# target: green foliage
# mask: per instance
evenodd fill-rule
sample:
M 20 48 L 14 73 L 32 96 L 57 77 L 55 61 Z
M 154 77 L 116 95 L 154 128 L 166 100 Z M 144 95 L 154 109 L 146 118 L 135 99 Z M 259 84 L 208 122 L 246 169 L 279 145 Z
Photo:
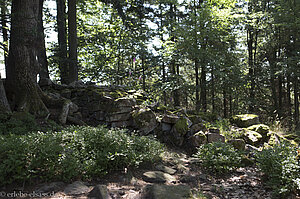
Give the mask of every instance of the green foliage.
M 293 145 L 286 141 L 282 143 L 271 148 L 266 148 L 264 149 L 256 155 L 257 164 L 260 170 L 265 174 L 265 178 L 266 184 L 274 190 L 274 194 L 283 197 L 290 193 L 299 192 L 300 188 L 300 175 L 299 171 L 300 167 L 299 160 L 299 150 Z
M 220 120 L 216 120 L 214 126 L 219 129 L 220 129 L 220 133 L 222 134 L 229 131 L 230 129 L 230 125 L 231 127 L 230 121 L 227 119 L 218 119 Z
M 202 166 L 207 169 L 218 174 L 226 173 L 231 171 L 241 166 L 242 162 L 243 153 L 233 148 L 233 146 L 225 143 L 217 142 L 213 142 L 215 143 L 210 143 L 203 145 L 198 148 L 198 152 L 194 156 L 202 161 Z
M 13 182 L 19 182 L 31 179 L 52 180 L 69 180 L 81 178 L 92 178 L 97 176 L 101 176 L 109 172 L 130 167 L 137 167 L 143 163 L 158 161 L 163 150 L 163 145 L 153 138 L 126 134 L 125 130 L 109 130 L 102 126 L 96 128 L 92 127 L 77 127 L 73 126 L 67 128 L 60 132 L 50 132 L 44 133 L 42 132 L 32 133 L 25 135 L 0 135 L 0 185 L 9 184 Z
M 49 130 L 54 131 L 61 130 L 62 126 L 58 125 L 55 121 L 51 120 L 43 121 L 43 123 L 39 124 L 35 117 L 29 113 L 25 112 L 15 112 L 11 114 L 0 114 L 0 135 L 6 135 L 10 134 L 21 135 L 27 134 L 31 132 L 43 131 L 47 131 Z
M 35 120 L 34 116 L 26 112 L 15 112 L 12 114 L 4 114 L 6 115 L 1 114 L 0 119 L 0 135 L 3 134 L 3 135 L 6 134 L 12 133 L 20 135 L 23 134 L 27 133 L 31 131 L 37 131 L 39 127 Z

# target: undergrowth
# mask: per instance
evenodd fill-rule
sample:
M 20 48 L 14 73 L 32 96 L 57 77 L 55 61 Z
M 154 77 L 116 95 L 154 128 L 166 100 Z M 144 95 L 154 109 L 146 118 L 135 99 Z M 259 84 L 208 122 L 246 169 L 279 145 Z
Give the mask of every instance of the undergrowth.
M 96 127 L 87 127 L 71 126 L 59 132 L 42 132 L 30 133 L 26 135 L 18 135 L 12 134 L 0 136 L 0 186 L 16 182 L 25 182 L 34 179 L 39 179 L 43 181 L 59 180 L 68 181 L 75 179 L 90 179 L 107 174 L 109 172 L 130 167 L 137 167 L 143 163 L 154 162 L 160 159 L 160 156 L 164 150 L 164 146 L 153 138 L 127 134 L 124 130 L 112 129 L 110 130 L 102 126 Z

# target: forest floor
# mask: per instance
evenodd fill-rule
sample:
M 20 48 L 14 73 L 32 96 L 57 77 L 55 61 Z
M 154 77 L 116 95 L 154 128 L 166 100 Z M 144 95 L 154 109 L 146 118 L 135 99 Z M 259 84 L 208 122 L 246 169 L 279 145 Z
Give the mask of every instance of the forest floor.
M 272 199 L 272 192 L 264 186 L 261 180 L 262 175 L 255 166 L 252 167 L 240 168 L 229 174 L 218 176 L 211 174 L 200 167 L 195 158 L 190 157 L 184 153 L 179 151 L 166 154 L 162 162 L 137 169 L 127 169 L 123 171 L 115 172 L 95 181 L 89 182 L 83 182 L 83 186 L 88 188 L 79 194 L 75 192 L 66 193 L 66 187 L 70 185 L 65 183 L 59 182 L 54 183 L 54 189 L 53 194 L 49 197 L 37 196 L 39 197 L 6 197 L 9 198 L 59 198 L 63 199 L 76 198 L 89 198 L 88 194 L 97 184 L 106 185 L 108 192 L 112 199 L 134 199 L 143 198 L 143 190 L 147 184 L 154 184 L 145 181 L 143 176 L 145 172 L 152 171 L 157 171 L 158 166 L 164 165 L 167 168 L 172 168 L 175 172 L 172 176 L 176 179 L 175 181 L 163 183 L 169 185 L 186 185 L 191 189 L 193 196 L 190 198 L 207 199 Z M 49 190 L 49 186 L 53 189 L 53 184 L 50 183 L 46 184 L 39 184 L 32 186 L 25 187 L 17 189 L 14 187 L 9 188 L 5 193 L 34 193 L 38 190 Z

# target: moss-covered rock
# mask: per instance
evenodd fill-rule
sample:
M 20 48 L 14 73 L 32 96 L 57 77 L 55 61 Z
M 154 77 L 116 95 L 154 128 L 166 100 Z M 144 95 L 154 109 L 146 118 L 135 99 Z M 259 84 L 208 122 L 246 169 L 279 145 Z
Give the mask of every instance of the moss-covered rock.
M 179 147 L 183 145 L 185 139 L 185 135 L 187 134 L 189 128 L 188 119 L 186 118 L 180 118 L 172 128 L 169 135 L 167 135 L 170 142 L 172 144 L 178 147 Z
M 264 134 L 265 134 L 269 133 L 270 129 L 269 126 L 262 124 L 255 124 L 257 125 L 253 125 L 247 128 L 248 130 L 255 131 L 263 135 Z
M 158 124 L 155 113 L 151 110 L 148 108 L 143 108 L 138 110 L 137 110 L 134 112 L 132 114 L 133 119 L 135 128 L 138 129 L 141 135 L 146 135 L 153 131 L 159 124 Z
M 208 133 L 210 132 L 206 133 L 207 138 L 208 142 L 208 143 L 219 142 L 225 143 L 225 137 L 222 135 L 218 133 Z
M 267 145 L 272 146 L 274 146 L 280 143 L 280 138 L 276 133 L 271 131 L 271 132 L 268 133 L 269 138 L 270 137 L 268 141 Z
M 258 146 L 262 143 L 263 137 L 262 135 L 255 131 L 251 131 L 247 129 L 244 130 L 244 134 L 243 136 L 246 143 L 254 146 Z
M 243 139 L 231 139 L 233 140 L 229 140 L 228 143 L 232 145 L 235 149 L 243 151 L 245 150 L 246 143 L 245 142 Z
M 162 122 L 170 124 L 175 124 L 179 119 L 180 118 L 176 115 L 166 114 L 162 117 Z
M 186 118 L 180 118 L 176 123 L 174 126 L 174 128 L 176 131 L 178 133 L 183 136 L 187 133 L 189 128 L 188 119 Z
M 278 134 L 275 132 L 271 131 L 268 135 L 270 137 L 268 141 L 267 145 L 272 146 L 274 146 L 281 143 L 281 142 L 285 142 L 285 141 L 289 142 L 294 145 L 297 146 L 298 146 L 297 142 L 293 139 L 290 138 L 295 138 L 295 135 L 291 134 L 287 135 L 282 135 Z M 288 137 L 289 139 L 285 138 Z
M 246 128 L 256 124 L 259 124 L 259 116 L 254 114 L 243 114 L 241 115 L 236 115 L 234 116 L 230 119 L 231 123 L 235 124 L 236 125 L 241 128 Z
M 196 148 L 202 145 L 202 144 L 206 144 L 207 142 L 207 137 L 203 131 L 200 131 L 195 134 L 189 137 L 189 142 L 191 146 L 191 147 Z
M 261 135 L 262 135 L 263 138 L 263 142 L 268 142 L 268 140 L 270 137 L 268 134 L 270 130 L 269 126 L 262 124 L 256 124 L 258 125 L 253 125 L 247 128 L 248 130 L 257 132 L 258 133 Z

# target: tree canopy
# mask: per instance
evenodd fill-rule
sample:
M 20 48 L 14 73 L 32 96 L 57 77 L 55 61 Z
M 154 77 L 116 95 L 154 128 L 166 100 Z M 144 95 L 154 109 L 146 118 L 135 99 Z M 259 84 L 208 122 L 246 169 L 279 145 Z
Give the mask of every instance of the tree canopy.
M 240 113 L 250 112 L 262 115 L 265 120 L 281 120 L 287 125 L 299 128 L 299 91 L 300 17 L 300 5 L 299 1 L 273 0 L 125 0 L 76 1 L 70 0 L 56 0 L 57 14 L 50 13 L 42 0 L 7 0 L 1 2 L 1 52 L 5 59 L 3 63 L 6 67 L 5 89 L 11 110 L 25 110 L 40 115 L 47 113 L 47 108 L 51 100 L 37 86 L 37 74 L 41 78 L 50 78 L 60 84 L 69 84 L 79 79 L 85 82 L 92 82 L 103 85 L 114 85 L 123 86 L 133 89 L 141 89 L 147 92 L 152 100 L 168 107 L 182 107 L 186 109 L 212 113 L 225 117 Z M 50 21 L 54 22 L 58 37 L 45 49 L 45 36 L 53 35 L 42 27 Z

